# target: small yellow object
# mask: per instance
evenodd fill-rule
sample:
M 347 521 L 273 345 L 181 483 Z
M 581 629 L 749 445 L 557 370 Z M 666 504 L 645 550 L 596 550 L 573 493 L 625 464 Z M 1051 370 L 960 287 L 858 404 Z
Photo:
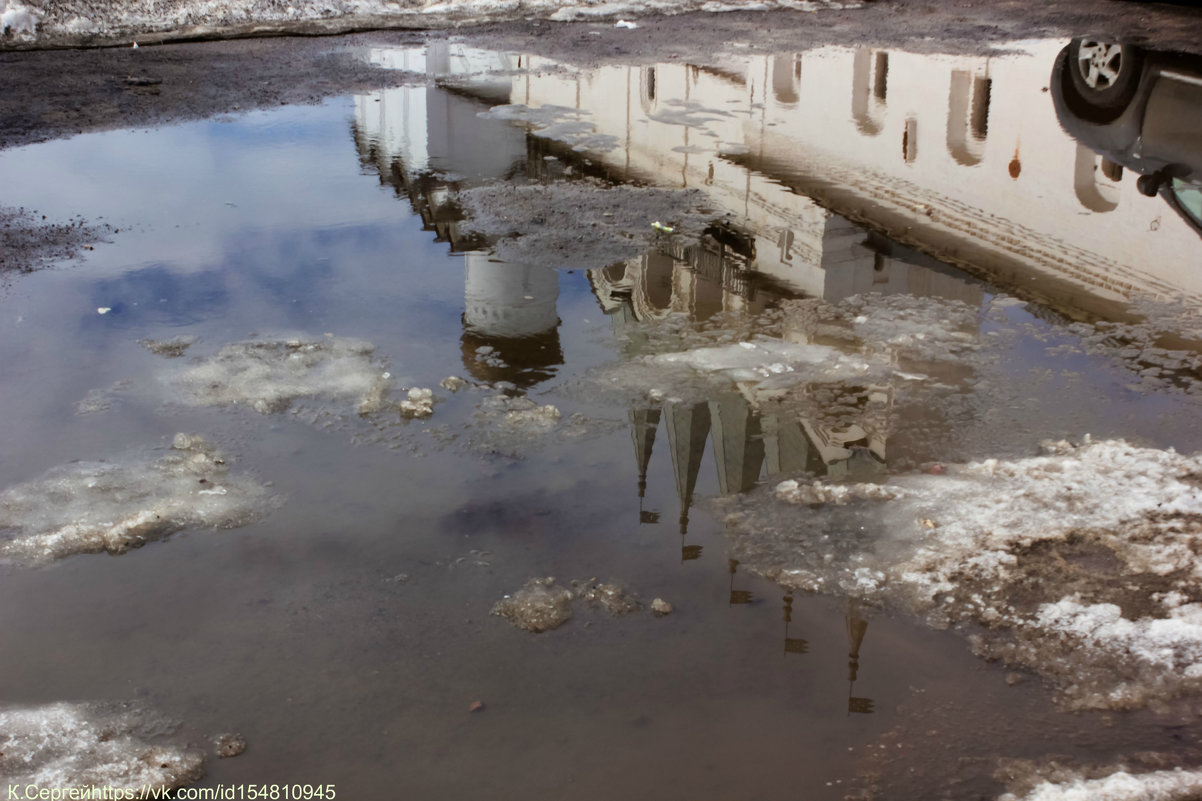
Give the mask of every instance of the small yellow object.
M 674 230 L 674 228 L 663 224 L 658 221 L 654 221 L 651 225 L 655 230 L 665 233 L 672 233 Z

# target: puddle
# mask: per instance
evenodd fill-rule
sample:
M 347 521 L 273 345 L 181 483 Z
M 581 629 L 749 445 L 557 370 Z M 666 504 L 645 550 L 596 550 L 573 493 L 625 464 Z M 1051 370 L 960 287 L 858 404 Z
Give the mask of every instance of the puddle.
M 0 152 L 5 203 L 113 228 L 82 262 L 14 275 L 0 297 L 1 408 L 0 548 L 48 532 L 168 517 L 134 544 L 73 549 L 127 553 L 0 565 L 0 680 L 12 709 L 136 699 L 203 732 L 237 731 L 219 752 L 252 744 L 238 759 L 209 759 L 200 787 L 266 780 L 332 785 L 345 797 L 545 796 L 661 798 L 1189 797 L 1202 759 L 1196 715 L 1202 572 L 1197 561 L 1201 244 L 1187 213 L 1138 191 L 1135 173 L 1069 135 L 1049 82 L 1067 41 L 1028 41 L 986 59 L 835 46 L 791 54 L 591 69 L 437 40 L 426 47 L 366 52 L 372 62 L 425 76 L 401 88 L 154 130 L 96 134 Z M 208 465 L 196 475 L 176 464 L 194 445 Z M 78 483 L 109 481 L 103 505 Z M 5 778 L 33 774 L 0 761 Z

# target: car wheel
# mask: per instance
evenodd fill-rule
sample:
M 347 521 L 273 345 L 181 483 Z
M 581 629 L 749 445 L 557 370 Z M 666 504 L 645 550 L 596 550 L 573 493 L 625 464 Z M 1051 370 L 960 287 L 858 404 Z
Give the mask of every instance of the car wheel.
M 1067 68 L 1073 88 L 1081 101 L 1093 108 L 1111 110 L 1120 109 L 1128 104 L 1134 95 L 1138 85 L 1143 59 L 1142 54 L 1137 48 L 1117 43 L 1091 39 L 1075 39 L 1070 44 Z

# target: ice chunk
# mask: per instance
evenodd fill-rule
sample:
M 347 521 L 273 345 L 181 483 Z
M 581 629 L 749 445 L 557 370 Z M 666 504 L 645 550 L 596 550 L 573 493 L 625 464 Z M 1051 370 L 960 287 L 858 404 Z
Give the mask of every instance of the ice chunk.
M 615 616 L 619 616 L 635 612 L 642 608 L 642 604 L 632 595 L 615 583 L 574 582 L 576 596 L 594 606 L 599 606 Z
M 271 504 L 266 488 L 251 479 L 230 473 L 226 458 L 199 435 L 177 434 L 171 451 L 155 460 L 144 457 L 115 462 L 79 462 L 53 469 L 36 481 L 11 487 L 0 494 L 0 557 L 31 563 L 41 563 L 79 553 L 106 552 L 117 555 L 186 528 L 233 528 L 248 524 L 262 515 Z
M 43 706 L 0 709 L 0 772 L 9 786 L 24 787 L 31 785 L 65 791 L 100 787 L 147 793 L 174 789 L 197 781 L 203 773 L 204 755 L 164 740 L 161 734 L 167 725 L 135 707 L 64 703 Z
M 297 399 L 321 397 L 354 400 L 359 413 L 368 414 L 380 409 L 392 385 L 392 378 L 373 358 L 373 344 L 360 340 L 336 337 L 316 338 L 294 337 L 281 339 L 256 339 L 233 343 L 173 376 L 173 380 L 190 402 L 200 405 L 244 405 L 264 414 L 283 412 Z
M 504 617 L 517 627 L 529 631 L 539 633 L 556 628 L 571 618 L 573 593 L 568 589 L 556 584 L 554 578 L 532 579 L 511 596 L 507 596 L 493 606 L 489 614 Z

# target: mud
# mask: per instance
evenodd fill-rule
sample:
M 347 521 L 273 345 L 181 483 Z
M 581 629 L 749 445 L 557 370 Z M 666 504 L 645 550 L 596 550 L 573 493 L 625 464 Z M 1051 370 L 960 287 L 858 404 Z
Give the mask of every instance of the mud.
M 542 184 L 517 185 L 502 183 L 466 190 L 458 195 L 469 216 L 464 226 L 485 236 L 495 243 L 496 256 L 505 261 L 556 268 L 592 269 L 637 256 L 664 235 L 652 226 L 656 221 L 674 228 L 682 238 L 697 234 L 714 215 L 701 209 L 706 197 L 698 191 L 647 188 L 625 185 L 612 186 L 593 179 Z
M 31 210 L 0 206 L 0 280 L 4 280 L 7 273 L 28 272 L 57 263 L 78 259 L 97 244 L 108 240 L 117 231 L 111 225 L 91 223 L 80 218 L 62 222 L 55 222 Z

